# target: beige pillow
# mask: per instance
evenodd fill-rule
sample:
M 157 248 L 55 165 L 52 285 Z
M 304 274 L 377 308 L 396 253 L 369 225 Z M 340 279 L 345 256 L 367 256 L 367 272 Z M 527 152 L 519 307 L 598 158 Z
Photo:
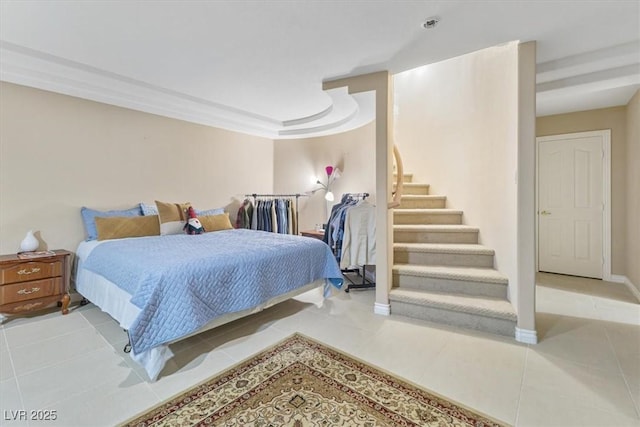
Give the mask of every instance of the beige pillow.
M 160 227 L 157 214 L 150 216 L 122 217 L 95 217 L 95 221 L 97 232 L 97 240 L 105 240 L 132 237 L 139 237 L 160 235 Z
M 160 228 L 160 235 L 182 234 L 187 218 L 186 210 L 192 205 L 189 202 L 185 203 L 168 203 L 157 201 L 155 201 L 158 213 Z
M 222 230 L 233 229 L 233 227 L 230 222 L 228 213 L 223 213 L 225 214 L 213 215 L 199 216 L 198 218 L 203 227 L 206 232 L 218 231 Z

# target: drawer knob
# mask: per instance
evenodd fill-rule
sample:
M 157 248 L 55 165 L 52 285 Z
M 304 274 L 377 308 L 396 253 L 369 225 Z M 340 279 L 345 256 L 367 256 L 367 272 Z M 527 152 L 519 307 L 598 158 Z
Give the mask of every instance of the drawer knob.
M 18 275 L 29 275 L 35 273 L 37 273 L 41 271 L 41 268 L 37 267 L 33 267 L 29 270 L 25 269 L 27 268 L 22 269 L 17 272 Z
M 17 290 L 17 294 L 24 295 L 28 295 L 40 291 L 40 288 L 36 287 L 34 287 L 29 290 L 25 288 L 18 291 Z

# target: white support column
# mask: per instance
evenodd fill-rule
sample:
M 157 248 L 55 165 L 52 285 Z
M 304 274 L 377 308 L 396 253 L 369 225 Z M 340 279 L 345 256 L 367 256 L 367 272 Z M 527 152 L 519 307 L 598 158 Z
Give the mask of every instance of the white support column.
M 392 178 L 393 134 L 392 78 L 387 71 L 374 73 L 324 82 L 323 86 L 324 90 L 347 86 L 349 93 L 376 91 L 376 139 L 375 143 L 376 157 L 376 297 L 374 312 L 378 314 L 388 315 L 390 313 L 389 292 L 392 283 L 393 237 L 393 213 L 387 206 L 391 193 Z
M 516 279 L 517 295 L 517 305 L 516 310 L 518 317 L 516 333 L 516 339 L 523 342 L 534 343 L 538 341 L 535 332 L 535 182 L 535 132 L 536 90 L 535 86 L 536 58 L 536 42 L 521 43 L 518 48 L 518 144 L 517 203 L 517 275 Z

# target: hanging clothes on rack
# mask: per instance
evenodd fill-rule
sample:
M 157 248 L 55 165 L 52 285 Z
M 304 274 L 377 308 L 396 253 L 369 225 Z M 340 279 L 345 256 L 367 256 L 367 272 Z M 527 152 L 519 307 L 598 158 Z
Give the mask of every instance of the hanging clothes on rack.
M 367 282 L 365 278 L 365 266 L 375 264 L 375 206 L 364 200 L 370 195 L 367 193 L 347 193 L 342 196 L 340 203 L 333 206 L 326 228 L 324 240 L 331 248 L 343 272 L 356 272 L 360 273 L 362 267 L 362 284 L 356 284 L 347 277 L 351 283 L 347 286 L 346 291 L 350 288 L 366 288 L 375 286 L 375 280 Z
M 251 229 L 251 220 L 253 213 L 254 207 L 252 203 L 249 199 L 245 199 L 240 207 L 238 211 L 236 222 L 236 229 L 240 228 Z
M 337 259 L 342 265 L 346 263 L 357 264 L 350 259 L 359 260 L 358 265 L 363 265 L 367 263 L 373 263 L 375 258 L 375 207 L 365 200 L 369 193 L 347 193 L 342 196 L 340 203 L 333 206 L 327 225 L 324 240 L 332 249 Z M 347 254 L 344 250 L 345 237 L 350 250 Z M 357 247 L 352 249 L 356 252 L 351 252 L 354 240 Z M 349 256 L 347 260 L 342 261 L 345 255 Z
M 341 256 L 339 262 L 341 268 L 348 268 L 370 264 L 375 264 L 376 254 L 376 241 L 375 237 L 376 231 L 375 210 L 375 206 L 364 200 L 347 209 L 345 216 Z
M 341 201 L 333 206 L 326 226 L 323 241 L 329 245 L 335 253 L 335 243 L 339 229 L 341 215 L 345 208 L 356 202 L 348 193 L 342 196 Z
M 298 226 L 299 228 L 298 215 L 298 199 L 296 198 L 295 206 L 293 203 L 290 203 L 291 213 L 291 218 L 292 216 L 291 222 L 292 226 L 291 227 L 291 234 L 298 235 L 299 233 Z
M 257 200 L 256 205 L 257 203 L 258 209 L 257 230 L 272 232 L 273 230 L 272 210 L 273 200 Z
M 269 203 L 269 215 L 271 222 L 269 226 L 271 232 L 277 233 L 278 224 L 277 213 L 278 213 L 276 207 L 277 200 L 271 200 Z
M 281 199 L 277 199 L 276 204 L 277 232 L 280 234 L 287 234 L 288 230 L 288 220 L 289 222 L 288 215 L 288 200 Z
M 244 197 L 253 197 L 254 202 L 251 206 L 251 215 L 241 221 L 247 228 L 283 234 L 298 234 L 297 219 L 297 212 L 298 198 L 307 196 L 303 194 L 249 194 Z M 238 216 L 243 215 L 247 212 L 247 208 L 244 202 L 238 212 Z
M 288 234 L 297 234 L 297 232 L 295 233 L 293 232 L 294 226 L 293 222 L 293 218 L 295 215 L 293 205 L 289 199 L 287 202 L 287 212 L 288 216 L 287 231 Z

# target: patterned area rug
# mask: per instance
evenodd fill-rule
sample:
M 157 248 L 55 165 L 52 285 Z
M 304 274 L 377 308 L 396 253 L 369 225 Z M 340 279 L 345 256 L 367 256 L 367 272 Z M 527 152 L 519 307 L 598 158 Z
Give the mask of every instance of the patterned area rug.
M 299 427 L 314 426 L 497 426 L 504 425 L 497 422 L 346 355 L 300 334 L 295 334 L 287 339 L 124 424 L 124 426 L 254 426 L 258 427 L 285 426 Z

